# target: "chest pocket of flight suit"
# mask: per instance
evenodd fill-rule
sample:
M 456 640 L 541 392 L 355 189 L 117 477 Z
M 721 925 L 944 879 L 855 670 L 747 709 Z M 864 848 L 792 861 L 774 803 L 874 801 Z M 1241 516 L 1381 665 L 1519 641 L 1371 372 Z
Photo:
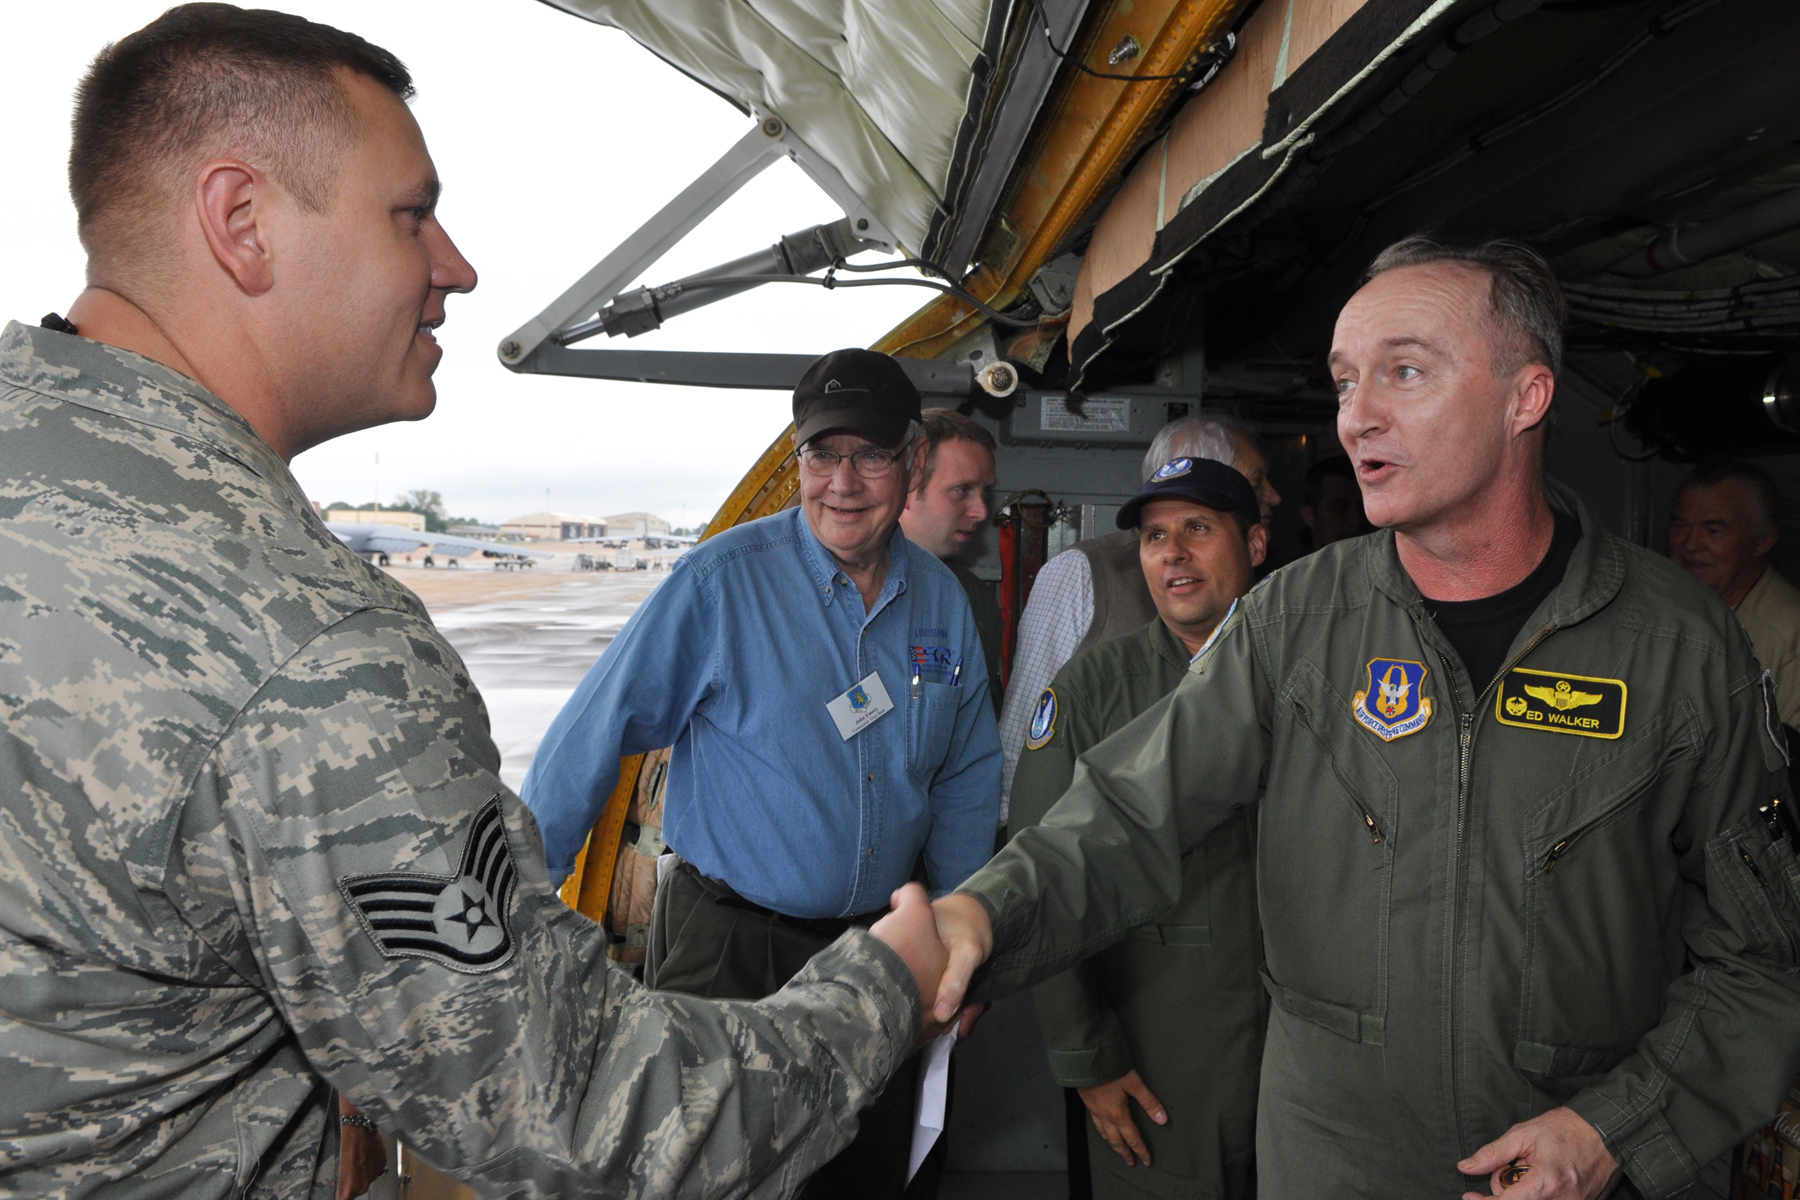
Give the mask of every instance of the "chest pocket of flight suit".
M 1540 1080 L 1560 1099 L 1599 1078 L 1633 1050 L 1641 1033 L 1661 1021 L 1669 979 L 1683 968 L 1679 923 L 1681 899 L 1673 893 L 1670 837 L 1701 760 L 1702 746 L 1695 713 L 1682 703 L 1627 731 L 1617 742 L 1559 736 L 1540 749 L 1546 735 L 1535 731 L 1523 733 L 1542 754 L 1569 747 L 1580 755 L 1564 783 L 1528 806 L 1521 831 L 1524 862 L 1521 963 L 1521 1013 L 1513 1066 Z M 1490 753 L 1508 753 L 1511 739 L 1493 738 Z M 1643 946 L 1645 952 L 1620 954 L 1621 946 Z
M 1259 890 L 1269 987 L 1274 1002 L 1291 1013 L 1356 1041 L 1381 1043 L 1386 1009 L 1393 846 L 1399 821 L 1397 777 L 1380 756 L 1383 746 L 1353 722 L 1349 696 L 1340 695 L 1314 665 L 1303 660 L 1295 669 L 1281 698 L 1291 726 L 1275 743 L 1287 751 L 1274 756 L 1259 822 Z
M 964 688 L 922 681 L 916 699 L 912 697 L 909 688 L 906 702 L 908 770 L 920 780 L 928 781 L 941 767 L 948 752 Z

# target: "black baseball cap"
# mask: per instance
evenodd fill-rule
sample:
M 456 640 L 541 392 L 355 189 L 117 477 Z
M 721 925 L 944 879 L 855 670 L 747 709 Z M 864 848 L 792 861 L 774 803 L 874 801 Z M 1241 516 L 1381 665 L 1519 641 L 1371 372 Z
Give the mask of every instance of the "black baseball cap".
M 897 447 L 904 439 L 910 422 L 921 420 L 921 400 L 919 392 L 902 367 L 891 357 L 878 351 L 854 348 L 830 352 L 810 364 L 793 392 L 793 416 L 799 446 L 824 433 L 839 431 L 859 434 L 880 447 Z
M 1245 476 L 1234 468 L 1212 459 L 1197 457 L 1180 457 L 1163 464 L 1142 487 L 1139 494 L 1120 509 L 1115 520 L 1120 530 L 1137 529 L 1143 508 L 1152 501 L 1164 499 L 1183 500 L 1221 511 L 1236 511 L 1243 514 L 1249 526 L 1261 522 L 1260 506 L 1254 490 Z

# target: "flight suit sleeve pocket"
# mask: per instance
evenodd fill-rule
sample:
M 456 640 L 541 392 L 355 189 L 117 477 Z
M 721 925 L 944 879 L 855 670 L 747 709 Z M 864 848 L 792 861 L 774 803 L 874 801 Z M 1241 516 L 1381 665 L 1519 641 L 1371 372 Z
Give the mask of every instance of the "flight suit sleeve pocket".
M 1800 868 L 1782 843 L 1769 842 L 1756 828 L 1740 825 L 1715 838 L 1706 848 L 1710 874 L 1722 884 L 1746 919 L 1753 952 L 1760 950 L 1792 972 L 1800 963 Z

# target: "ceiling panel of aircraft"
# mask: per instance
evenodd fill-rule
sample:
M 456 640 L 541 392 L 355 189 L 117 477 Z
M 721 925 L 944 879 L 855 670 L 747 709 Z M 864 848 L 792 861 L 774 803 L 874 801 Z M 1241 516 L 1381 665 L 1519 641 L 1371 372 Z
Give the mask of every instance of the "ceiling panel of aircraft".
M 961 129 L 989 32 L 991 0 L 646 0 L 550 0 L 566 12 L 621 29 L 657 55 L 758 117 L 775 116 L 834 168 L 910 251 L 923 247 L 944 198 Z

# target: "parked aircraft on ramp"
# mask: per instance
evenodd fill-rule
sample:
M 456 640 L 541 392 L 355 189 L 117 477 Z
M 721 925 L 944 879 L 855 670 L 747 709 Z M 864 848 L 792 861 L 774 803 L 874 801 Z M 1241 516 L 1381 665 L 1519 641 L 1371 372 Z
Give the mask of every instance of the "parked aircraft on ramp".
M 413 553 L 421 549 L 428 550 L 422 565 L 433 568 L 441 558 L 450 567 L 458 567 L 461 559 L 485 558 L 504 561 L 510 565 L 531 566 L 534 559 L 551 557 L 542 552 L 525 549 L 519 546 L 430 533 L 418 533 L 395 525 L 328 522 L 326 527 L 352 550 L 380 566 L 388 566 L 392 555 Z

